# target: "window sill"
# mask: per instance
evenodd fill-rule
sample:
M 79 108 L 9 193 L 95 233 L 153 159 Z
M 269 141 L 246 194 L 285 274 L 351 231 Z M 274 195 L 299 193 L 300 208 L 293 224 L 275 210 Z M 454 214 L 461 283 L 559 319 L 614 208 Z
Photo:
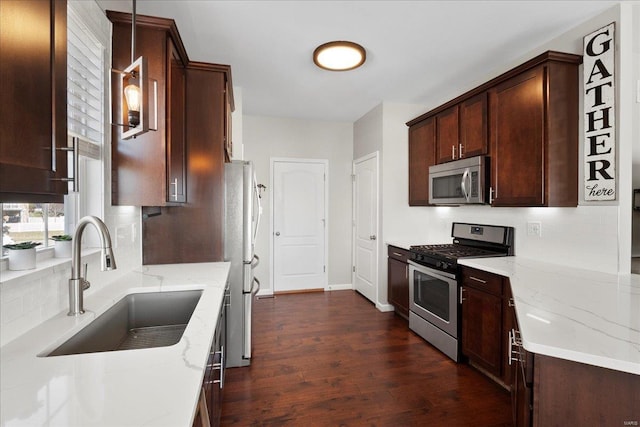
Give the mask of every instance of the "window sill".
M 38 251 L 37 254 L 36 268 L 29 270 L 9 270 L 7 257 L 0 258 L 0 285 L 22 281 L 27 282 L 39 279 L 47 276 L 53 273 L 66 269 L 70 270 L 71 266 L 71 258 L 57 258 L 53 257 L 53 248 Z M 100 252 L 100 248 L 83 248 L 82 262 L 86 262 L 90 260 L 97 259 Z

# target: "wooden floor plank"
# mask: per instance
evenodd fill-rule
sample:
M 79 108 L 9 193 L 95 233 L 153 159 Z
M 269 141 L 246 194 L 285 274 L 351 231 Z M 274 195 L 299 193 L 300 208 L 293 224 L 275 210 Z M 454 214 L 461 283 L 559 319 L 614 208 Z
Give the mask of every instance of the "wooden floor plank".
M 382 313 L 358 293 L 351 291 L 278 295 L 272 299 L 258 299 L 254 301 L 253 337 L 254 341 L 252 364 L 248 367 L 227 369 L 223 397 L 222 426 L 507 426 L 511 425 L 510 397 L 506 391 L 469 366 L 455 363 L 408 329 L 406 321 L 391 313 Z

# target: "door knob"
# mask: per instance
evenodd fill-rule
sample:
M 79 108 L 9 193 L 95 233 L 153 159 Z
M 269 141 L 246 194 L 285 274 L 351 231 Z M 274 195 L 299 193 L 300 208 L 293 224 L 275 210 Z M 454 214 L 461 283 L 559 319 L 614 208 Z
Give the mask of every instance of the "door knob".
M 376 235 L 372 235 L 368 238 L 371 240 L 376 240 Z
M 275 234 L 276 236 L 280 236 L 280 232 L 278 231 L 276 231 Z

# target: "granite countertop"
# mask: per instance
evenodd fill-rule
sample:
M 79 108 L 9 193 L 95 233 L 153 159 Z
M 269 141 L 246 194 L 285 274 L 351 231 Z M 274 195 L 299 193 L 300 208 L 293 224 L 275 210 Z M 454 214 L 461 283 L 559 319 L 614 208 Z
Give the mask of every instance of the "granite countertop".
M 144 266 L 136 269 L 97 292 L 85 297 L 85 314 L 79 317 L 69 317 L 63 312 L 0 348 L 0 425 L 8 427 L 41 425 L 54 426 L 192 426 L 197 403 L 229 272 L 229 263 L 209 263 Z M 168 347 L 51 357 L 37 357 L 55 348 L 129 293 L 185 290 L 204 289 L 203 294 L 180 341 L 176 344 Z
M 611 274 L 575 268 L 523 258 L 516 257 L 461 259 L 457 263 L 510 278 L 517 318 L 524 348 L 531 352 L 640 375 L 640 276 L 633 274 Z

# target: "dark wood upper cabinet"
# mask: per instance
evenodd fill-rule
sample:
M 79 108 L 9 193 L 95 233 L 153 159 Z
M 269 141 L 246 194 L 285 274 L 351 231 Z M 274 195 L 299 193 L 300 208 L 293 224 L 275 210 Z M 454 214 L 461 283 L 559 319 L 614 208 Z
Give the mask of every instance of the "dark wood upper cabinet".
M 188 125 L 185 134 L 187 145 L 187 184 L 188 203 L 181 206 L 169 206 L 160 208 L 159 216 L 144 215 L 149 209 L 143 208 L 142 234 L 143 238 L 143 264 L 154 264 L 223 261 L 224 238 L 224 164 L 226 121 L 226 106 L 231 102 L 226 98 L 232 94 L 226 89 L 231 80 L 230 67 L 225 65 L 198 63 L 190 62 L 186 69 L 186 98 L 185 121 Z
M 406 123 L 410 130 L 409 138 L 411 147 L 411 128 L 431 119 L 436 120 L 436 162 L 440 163 L 478 155 L 490 154 L 492 206 L 545 206 L 554 207 L 577 206 L 578 181 L 578 68 L 583 58 L 577 55 L 548 51 L 526 62 L 426 113 Z M 410 178 L 412 164 L 423 159 L 413 160 L 409 151 Z M 412 179 L 409 184 L 411 194 Z
M 488 153 L 488 126 L 487 93 L 483 92 L 443 111 L 436 115 L 436 130 L 437 164 L 477 155 L 483 155 Z
M 492 133 L 492 187 L 494 191 L 494 206 L 511 205 L 542 206 L 544 202 L 543 174 L 544 126 L 544 95 L 543 90 L 544 68 L 537 68 L 514 78 L 500 85 L 491 91 Z
M 148 59 L 148 79 L 157 81 L 157 129 L 130 139 L 122 139 L 121 127 L 114 126 L 112 136 L 112 201 L 113 205 L 168 206 L 186 202 L 186 192 L 185 118 L 185 68 L 188 58 L 174 20 L 138 15 L 136 19 L 136 56 L 144 56 Z M 131 63 L 131 15 L 107 10 L 107 16 L 113 24 L 112 35 L 112 51 L 113 69 L 124 70 Z M 112 117 L 122 117 L 120 87 L 116 83 L 112 88 Z M 153 96 L 149 96 L 150 126 L 154 125 Z
M 532 69 L 528 69 L 492 88 L 489 93 L 491 125 L 491 183 L 493 191 L 493 206 L 577 206 L 578 186 L 578 76 L 579 56 L 567 55 L 558 59 L 550 58 Z
M 459 158 L 458 152 L 459 148 L 459 107 L 456 105 L 436 115 L 436 151 L 437 163 L 442 163 L 457 159 Z
M 167 113 L 168 122 L 167 131 L 167 175 L 169 184 L 167 188 L 168 192 L 166 201 L 182 203 L 186 202 L 186 157 L 185 124 L 185 107 L 186 73 L 178 52 L 172 40 L 167 39 L 167 49 L 169 53 L 168 81 L 170 82 L 167 92 L 167 103 L 169 107 Z
M 436 164 L 435 153 L 436 155 L 435 139 L 436 135 L 435 128 L 435 119 L 431 117 L 410 126 L 409 131 L 409 147 L 408 151 L 409 165 L 409 206 L 424 206 L 429 205 L 429 191 L 428 172 L 429 166 Z
M 461 103 L 459 107 L 460 121 L 460 135 L 458 151 L 458 158 L 462 158 L 488 154 L 488 110 L 487 93 L 483 92 Z
M 67 177 L 67 153 L 60 150 L 67 146 L 67 19 L 66 0 L 35 1 L 1 0 L 0 5 L 0 197 L 0 202 L 62 202 L 63 195 L 67 193 L 67 183 L 60 180 Z

